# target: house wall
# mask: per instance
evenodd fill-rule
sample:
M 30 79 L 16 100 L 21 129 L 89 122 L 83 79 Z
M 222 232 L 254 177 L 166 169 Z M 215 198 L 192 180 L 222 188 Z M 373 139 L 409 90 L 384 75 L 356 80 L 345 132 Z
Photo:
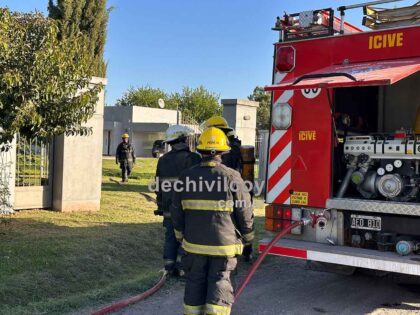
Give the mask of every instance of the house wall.
M 242 142 L 243 145 L 250 145 L 255 146 L 256 128 L 256 116 L 257 110 L 259 103 L 254 101 L 235 99 L 223 99 L 221 100 L 223 107 L 223 115 L 228 122 L 230 127 L 234 128 L 238 137 Z
M 156 108 L 150 108 L 146 107 L 134 106 L 132 116 L 132 123 L 162 123 L 177 124 L 177 110 L 172 110 Z M 179 121 L 181 121 L 181 114 L 179 114 Z
M 54 170 L 53 209 L 59 211 L 67 212 L 72 211 L 96 211 L 100 209 L 102 169 L 103 127 L 104 103 L 104 88 L 99 96 L 95 114 L 86 124 L 87 127 L 92 127 L 93 134 L 88 136 L 66 136 L 62 135 L 57 137 L 54 142 Z M 91 84 L 97 84 L 101 83 L 106 85 L 106 79 L 95 78 Z
M 165 133 L 163 132 L 134 132 L 133 135 L 133 139 L 132 143 L 135 149 L 136 155 L 136 156 L 141 157 L 152 157 L 152 151 L 153 143 L 155 140 L 159 140 L 164 139 Z
M 121 141 L 121 135 L 126 132 L 130 135 L 130 141 L 133 145 L 136 151 L 136 156 L 151 157 L 151 148 L 154 140 L 164 139 L 164 133 L 169 126 L 177 123 L 177 111 L 157 108 L 152 108 L 136 106 L 131 107 L 107 106 L 104 113 L 104 129 L 103 136 L 107 136 L 109 130 L 111 134 L 110 141 L 110 155 L 115 155 L 116 150 L 118 145 Z M 108 155 L 108 139 L 105 137 L 102 146 L 102 154 Z M 178 119 L 181 120 L 181 114 Z

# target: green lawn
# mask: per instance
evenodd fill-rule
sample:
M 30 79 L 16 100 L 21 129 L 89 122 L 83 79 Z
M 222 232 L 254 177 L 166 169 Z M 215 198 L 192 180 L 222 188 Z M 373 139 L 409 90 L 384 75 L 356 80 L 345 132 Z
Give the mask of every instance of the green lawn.
M 128 185 L 122 186 L 110 181 L 110 177 L 119 179 L 119 170 L 114 161 L 106 159 L 103 164 L 103 177 L 101 209 L 98 213 L 60 213 L 49 211 L 22 211 L 13 216 L 11 224 L 0 227 L 0 314 L 87 314 L 94 309 L 121 298 L 141 292 L 153 284 L 159 277 L 159 270 L 162 264 L 161 253 L 163 234 L 161 218 L 153 215 L 154 205 L 137 192 L 148 192 L 147 184 L 153 179 L 157 160 L 151 159 L 139 159 Z M 263 221 L 261 209 L 256 211 L 257 219 L 258 237 L 261 237 Z

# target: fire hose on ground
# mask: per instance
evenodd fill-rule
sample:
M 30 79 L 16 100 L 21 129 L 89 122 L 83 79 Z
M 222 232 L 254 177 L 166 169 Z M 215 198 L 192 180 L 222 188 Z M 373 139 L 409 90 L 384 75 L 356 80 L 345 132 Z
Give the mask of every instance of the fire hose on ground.
M 294 223 L 287 228 L 279 232 L 269 243 L 265 249 L 258 257 L 251 267 L 246 276 L 242 281 L 235 293 L 235 301 L 238 300 L 243 291 L 248 284 L 252 277 L 263 261 L 268 254 L 271 248 L 283 237 L 287 234 L 293 229 L 299 226 L 304 225 L 308 225 L 312 223 L 312 220 L 308 218 L 307 220 L 306 218 Z
M 242 281 L 235 293 L 235 301 L 238 300 L 243 291 L 250 281 L 252 277 L 261 264 L 264 259 L 267 255 L 272 247 L 283 237 L 287 234 L 293 229 L 299 226 L 303 226 L 311 224 L 313 220 L 310 218 L 305 218 L 300 221 L 294 223 L 287 228 L 279 232 L 270 242 L 265 249 L 259 256 L 257 260 L 252 265 L 246 276 Z M 161 289 L 166 282 L 167 274 L 165 271 L 157 284 L 153 287 L 145 292 L 140 294 L 118 302 L 116 304 L 110 305 L 92 313 L 91 315 L 103 315 L 120 309 L 129 305 L 137 303 L 149 297 Z
M 116 303 L 105 307 L 90 314 L 93 315 L 102 315 L 107 314 L 111 312 L 113 312 L 130 305 L 133 304 L 137 303 L 149 297 L 158 291 L 162 288 L 166 281 L 167 276 L 167 272 L 165 271 L 164 271 L 162 276 L 157 284 L 150 289 L 140 294 L 131 297 L 120 301 Z

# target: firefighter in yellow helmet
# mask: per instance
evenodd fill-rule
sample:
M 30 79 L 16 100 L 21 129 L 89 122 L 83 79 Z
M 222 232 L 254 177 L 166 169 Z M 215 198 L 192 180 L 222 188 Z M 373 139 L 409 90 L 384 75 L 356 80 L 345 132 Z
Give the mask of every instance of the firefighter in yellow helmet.
M 228 124 L 225 118 L 221 116 L 213 116 L 206 121 L 203 125 L 204 128 L 215 127 L 221 129 L 225 134 L 228 138 L 230 147 L 231 147 L 228 153 L 224 154 L 222 157 L 222 163 L 227 166 L 240 172 L 241 168 L 241 157 L 240 153 L 241 141 L 236 137 L 235 132 Z
M 136 159 L 135 152 L 133 147 L 129 141 L 129 134 L 125 132 L 122 136 L 122 142 L 118 146 L 116 152 L 116 164 L 120 163 L 120 167 L 122 172 L 122 182 L 128 182 L 128 177 L 130 176 L 134 163 L 135 165 Z
M 184 314 L 204 314 L 229 315 L 234 299 L 234 292 L 231 280 L 232 272 L 236 269 L 237 261 L 236 256 L 242 253 L 243 245 L 252 243 L 254 236 L 254 227 L 252 206 L 250 196 L 241 177 L 238 172 L 222 164 L 221 156 L 230 150 L 227 138 L 222 130 L 212 127 L 205 130 L 200 137 L 197 149 L 202 155 L 203 159 L 201 163 L 181 173 L 178 188 L 174 193 L 171 208 L 171 215 L 177 239 L 182 242 L 182 246 L 186 253 L 182 260 L 183 269 L 186 273 L 186 284 L 184 298 Z
M 227 120 L 221 116 L 213 116 L 206 121 L 201 128 L 215 127 L 223 130 L 229 141 L 230 149 L 228 153 L 222 155 L 222 163 L 230 168 L 241 172 L 242 167 L 241 150 L 241 141 L 237 137 L 233 128 L 229 127 Z M 251 245 L 245 246 L 242 254 L 245 261 L 248 262 L 252 260 L 253 254 L 253 249 Z M 253 195 L 251 195 L 252 200 Z

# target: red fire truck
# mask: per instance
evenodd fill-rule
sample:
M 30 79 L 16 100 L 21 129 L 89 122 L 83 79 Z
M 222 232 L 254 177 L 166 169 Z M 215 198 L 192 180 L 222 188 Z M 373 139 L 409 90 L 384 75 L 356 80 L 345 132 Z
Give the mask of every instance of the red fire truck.
M 312 218 L 313 225 L 296 228 L 270 250 L 270 254 L 357 268 L 364 268 L 415 275 L 420 275 L 420 43 L 420 2 L 410 7 L 383 9 L 371 6 L 390 1 L 375 1 L 370 3 L 304 12 L 278 18 L 274 29 L 280 33 L 280 40 L 275 45 L 273 83 L 265 89 L 272 92 L 271 126 L 267 164 L 265 229 L 277 233 L 303 218 Z M 343 21 L 348 9 L 363 8 L 363 24 L 372 31 L 364 31 Z M 264 251 L 270 239 L 260 241 L 259 250 Z M 341 18 L 333 16 L 338 11 Z

